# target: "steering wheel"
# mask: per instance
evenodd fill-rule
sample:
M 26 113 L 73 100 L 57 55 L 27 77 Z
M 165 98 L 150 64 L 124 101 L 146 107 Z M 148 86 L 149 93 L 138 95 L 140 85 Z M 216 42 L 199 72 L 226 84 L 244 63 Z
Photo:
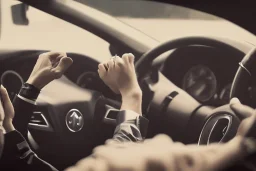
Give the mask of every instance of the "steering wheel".
M 194 137 L 198 138 L 198 132 L 200 134 L 198 142 L 199 145 L 208 144 L 218 141 L 219 142 L 225 142 L 231 139 L 235 136 L 238 127 L 240 123 L 240 119 L 229 107 L 229 105 L 225 105 L 214 109 L 204 107 L 184 91 L 179 88 L 172 83 L 159 72 L 157 73 L 157 81 L 150 81 L 152 91 L 156 91 L 152 100 L 154 104 L 161 108 L 160 110 L 154 109 L 154 116 L 147 116 L 154 120 L 157 117 L 166 117 L 160 121 L 167 122 L 166 124 L 168 129 L 176 129 L 175 133 L 171 132 L 167 132 L 167 134 L 171 135 L 173 139 L 177 139 L 185 132 L 190 130 L 189 128 L 193 129 L 193 131 L 197 133 Z M 136 63 L 136 68 L 139 80 L 143 80 L 153 70 L 152 63 L 155 58 L 167 51 L 178 48 L 193 45 L 198 45 L 207 46 L 229 50 L 231 52 L 243 54 L 247 54 L 247 51 L 238 49 L 230 44 L 212 38 L 202 37 L 186 37 L 168 41 L 145 53 Z M 249 52 L 239 64 L 240 65 L 233 81 L 230 97 L 238 97 L 243 102 L 248 102 L 245 93 L 248 89 L 249 81 L 252 74 L 253 65 L 256 61 L 256 50 L 254 49 Z M 157 89 L 161 89 L 162 90 L 157 92 Z M 160 104 L 156 101 L 161 101 L 161 104 Z M 172 122 L 167 120 L 175 120 Z M 195 124 L 191 124 L 192 120 Z M 177 131 L 179 129 L 184 131 Z M 161 114 L 157 114 L 158 111 Z M 165 123 L 159 123 L 163 125 Z M 219 135 L 220 131 L 222 135 Z

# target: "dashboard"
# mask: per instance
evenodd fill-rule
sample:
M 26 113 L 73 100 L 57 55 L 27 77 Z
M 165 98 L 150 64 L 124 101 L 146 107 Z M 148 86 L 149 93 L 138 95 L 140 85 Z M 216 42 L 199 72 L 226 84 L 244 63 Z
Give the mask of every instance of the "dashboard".
M 236 54 L 222 50 L 210 47 L 202 46 L 190 46 L 177 49 L 169 56 L 165 62 L 163 67 L 162 72 L 165 76 L 175 84 L 187 92 L 197 100 L 203 104 L 217 106 L 223 105 L 229 103 L 229 96 L 232 83 L 234 77 L 236 73 L 238 67 L 238 63 L 242 60 L 243 56 L 236 53 Z
M 97 71 L 99 62 L 89 57 L 80 54 L 68 53 L 68 54 L 73 60 L 73 64 L 70 68 L 65 74 L 67 78 L 80 87 L 97 91 L 101 92 L 105 97 L 115 100 L 119 100 L 120 98 L 119 96 L 114 94 L 103 82 L 99 77 Z M 9 60 L 5 60 L 3 67 L 1 65 L 1 80 L 2 84 L 6 87 L 11 98 L 13 99 L 14 97 L 19 91 L 23 83 L 28 79 L 33 68 L 40 53 L 44 52 L 29 52 L 21 56 L 12 56 Z
M 242 60 L 243 56 L 242 54 L 234 53 L 219 49 L 203 46 L 189 46 L 174 50 L 162 64 L 163 66 L 161 71 L 167 78 L 179 87 L 186 91 L 197 100 L 203 104 L 207 105 L 218 106 L 226 104 L 229 102 L 229 95 L 232 82 L 238 67 L 238 63 Z M 44 51 L 27 51 L 29 52 L 16 53 L 9 55 L 0 55 L 8 57 L 8 60 L 4 60 L 4 66 L 0 68 L 1 77 L 1 81 L 4 86 L 8 88 L 9 95 L 12 99 L 17 94 L 21 86 L 28 78 L 36 62 L 37 58 Z M 114 94 L 100 79 L 97 72 L 99 62 L 90 57 L 83 55 L 72 53 L 67 54 L 74 60 L 73 64 L 65 74 L 66 77 L 74 83 L 82 88 L 89 89 L 101 92 L 107 98 L 120 101 L 120 96 Z

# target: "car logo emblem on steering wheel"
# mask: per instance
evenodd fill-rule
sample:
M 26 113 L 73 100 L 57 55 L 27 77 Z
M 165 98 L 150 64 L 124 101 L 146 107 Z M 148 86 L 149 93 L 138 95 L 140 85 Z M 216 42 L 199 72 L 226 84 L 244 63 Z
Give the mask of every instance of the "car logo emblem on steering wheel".
M 83 128 L 84 124 L 84 119 L 82 114 L 79 110 L 75 109 L 72 109 L 67 113 L 66 118 L 66 125 L 68 129 L 72 132 L 77 132 L 79 131 Z

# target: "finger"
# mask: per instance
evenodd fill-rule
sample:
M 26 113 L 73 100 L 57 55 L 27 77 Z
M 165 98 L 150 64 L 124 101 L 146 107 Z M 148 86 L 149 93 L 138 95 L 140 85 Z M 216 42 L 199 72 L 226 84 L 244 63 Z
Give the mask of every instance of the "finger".
M 106 71 L 108 71 L 109 67 L 107 62 L 103 63 L 104 66 Z
M 241 104 L 240 100 L 237 98 L 235 97 L 230 100 L 230 105 L 235 104 Z
M 123 59 L 118 56 L 117 55 L 115 61 L 116 59 L 116 65 L 120 67 L 123 67 L 124 66 L 124 62 Z
M 56 77 L 57 78 L 61 77 L 64 72 L 72 65 L 73 61 L 70 57 L 62 57 L 60 60 L 59 65 L 58 63 L 57 67 L 56 67 L 51 70 L 55 73 Z
M 79 170 L 74 166 L 73 166 L 71 167 L 70 167 L 64 170 L 65 171 L 81 171 Z
M 109 154 L 114 151 L 118 151 L 119 149 L 120 148 L 116 148 L 112 146 L 100 145 L 102 146 L 97 146 L 97 147 L 93 149 L 93 155 L 99 157 L 105 157 L 109 156 L 110 158 Z
M 52 61 L 56 61 L 56 60 L 61 58 L 62 57 L 67 57 L 67 54 L 64 52 L 56 52 L 50 51 L 52 52 L 48 52 L 44 54 L 47 55 Z
M 104 160 L 100 159 L 96 159 L 91 157 L 88 157 L 84 159 L 79 161 L 76 165 L 77 165 L 77 169 L 83 171 L 89 170 L 87 171 L 92 170 L 96 170 L 94 171 L 98 170 L 103 171 L 109 170 L 106 168 L 108 168 L 107 164 Z
M 116 148 L 121 148 L 132 147 L 133 145 L 133 147 L 139 144 L 137 143 L 131 142 L 121 143 L 116 141 L 112 139 L 110 139 L 105 142 L 105 147 Z
M 50 60 L 52 62 L 56 61 L 57 58 L 61 56 L 65 56 L 67 55 L 63 52 L 46 52 L 44 53 L 43 53 L 39 55 L 39 59 L 46 58 Z
M 169 146 L 173 143 L 172 139 L 168 136 L 164 134 L 159 134 L 155 136 L 151 141 L 152 142 L 147 142 L 155 145 L 160 145 L 164 147 L 164 146 L 169 145 Z
M 243 120 L 242 119 L 252 116 L 254 113 L 255 115 L 255 110 L 252 108 L 248 106 L 241 104 L 239 100 L 236 98 L 232 98 L 234 99 L 231 99 L 230 103 L 230 107 L 235 113 L 239 118 L 239 119 Z
M 86 158 L 82 160 L 79 161 L 76 165 L 78 170 L 82 170 L 80 171 L 84 170 L 86 171 L 86 170 L 90 171 L 88 170 L 93 170 L 93 168 L 95 165 L 95 159 L 94 159 L 90 157 L 89 157 L 87 158 Z
M 108 66 L 108 70 L 112 70 L 114 67 L 114 62 L 111 58 L 111 60 L 109 60 L 107 64 Z
M 131 53 L 129 53 L 128 58 L 128 60 L 130 64 L 134 64 L 134 62 L 135 56 Z
M 105 67 L 104 64 L 99 64 L 98 67 L 99 68 L 98 71 L 100 78 L 103 78 L 106 74 L 107 72 Z
M 51 56 L 50 55 L 50 60 L 52 64 L 53 69 L 54 68 L 58 66 L 62 58 L 67 57 L 67 54 L 65 53 L 59 53 L 59 55 L 55 54 L 57 55 Z
M 245 119 L 241 122 L 239 127 L 237 131 L 237 135 L 244 137 L 252 137 L 256 138 L 255 134 L 256 128 L 256 116 L 254 115 L 251 116 Z
M 129 60 L 129 55 L 130 54 L 126 53 L 122 55 L 122 58 L 125 64 L 129 64 L 130 63 Z
M 0 93 L 2 98 L 4 111 L 5 115 L 5 119 L 7 119 L 7 117 L 12 117 L 9 119 L 14 119 L 12 118 L 14 115 L 14 111 L 12 103 L 10 99 L 7 91 L 6 88 L 4 88 L 1 84 Z
M 98 65 L 98 69 L 104 72 L 106 72 L 107 71 L 103 63 L 101 63 Z

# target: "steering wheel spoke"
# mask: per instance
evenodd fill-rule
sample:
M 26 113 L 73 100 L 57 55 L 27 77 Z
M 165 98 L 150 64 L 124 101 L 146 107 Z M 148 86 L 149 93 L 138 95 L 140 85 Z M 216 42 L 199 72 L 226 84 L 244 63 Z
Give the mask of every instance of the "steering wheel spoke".
M 194 111 L 202 105 L 183 90 L 174 84 L 160 72 L 158 70 L 158 82 L 150 82 L 151 91 L 154 93 L 152 98 L 147 116 L 150 121 L 149 137 L 151 137 L 158 133 L 163 133 L 167 134 L 172 137 L 175 141 L 183 141 L 186 131 L 188 123 L 191 118 Z
M 95 117 L 99 117 L 104 118 L 104 112 L 100 113 L 96 113 L 97 106 L 103 97 L 101 93 L 96 91 L 80 88 L 64 76 L 61 79 L 55 80 L 45 87 L 42 90 L 37 100 L 37 105 L 33 116 L 29 125 L 29 130 L 33 138 L 39 146 L 39 149 L 47 149 L 47 146 L 53 148 L 53 153 L 59 150 L 58 154 L 62 157 L 66 155 L 60 152 L 64 149 L 66 154 L 77 156 L 77 159 L 89 154 L 95 145 L 96 144 L 94 136 L 97 136 L 94 131 L 95 125 L 102 123 L 95 122 Z M 37 122 L 42 122 L 39 124 L 35 123 Z M 84 151 L 82 154 L 80 150 Z M 51 141 L 47 140 L 51 139 Z

